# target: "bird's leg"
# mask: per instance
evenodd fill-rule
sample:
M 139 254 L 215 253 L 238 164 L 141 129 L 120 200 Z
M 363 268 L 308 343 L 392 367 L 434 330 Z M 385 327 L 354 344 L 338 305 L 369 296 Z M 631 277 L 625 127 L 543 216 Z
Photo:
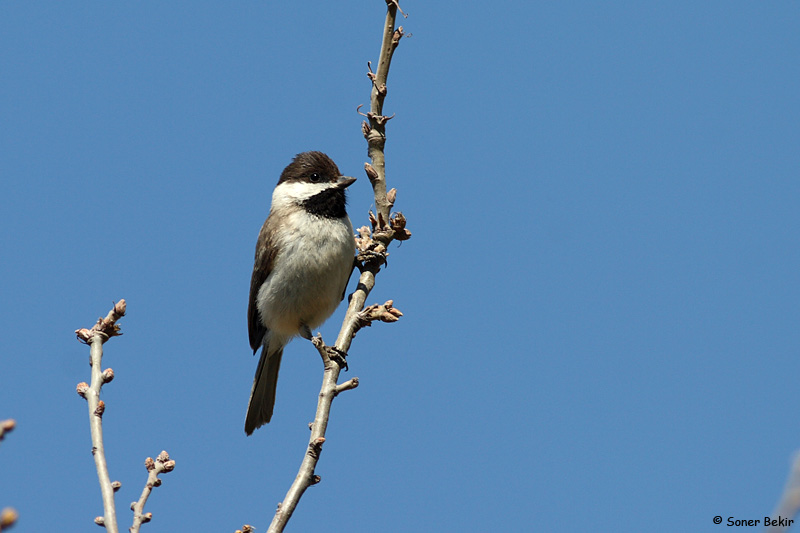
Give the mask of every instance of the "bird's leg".
M 325 344 L 320 334 L 313 337 L 310 336 L 310 330 L 305 326 L 301 326 L 301 334 L 304 338 L 308 338 L 321 353 L 324 351 L 328 358 L 338 364 L 340 368 L 343 368 L 346 372 L 348 369 L 347 360 L 346 362 L 347 353 L 333 346 L 329 346 Z M 309 337 L 305 337 L 306 331 L 309 335 Z

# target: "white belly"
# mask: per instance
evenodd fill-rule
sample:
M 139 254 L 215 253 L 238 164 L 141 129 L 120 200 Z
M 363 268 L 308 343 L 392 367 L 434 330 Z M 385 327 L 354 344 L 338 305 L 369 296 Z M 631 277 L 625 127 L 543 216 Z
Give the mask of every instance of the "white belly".
M 271 331 L 280 335 L 293 336 L 298 334 L 303 324 L 312 329 L 319 327 L 335 310 L 340 302 L 352 269 L 355 247 L 352 227 L 347 217 L 344 224 L 338 220 L 326 219 L 298 211 L 287 216 L 286 229 L 279 234 L 276 245 L 282 250 L 275 259 L 272 271 L 259 291 L 257 304 L 264 325 Z

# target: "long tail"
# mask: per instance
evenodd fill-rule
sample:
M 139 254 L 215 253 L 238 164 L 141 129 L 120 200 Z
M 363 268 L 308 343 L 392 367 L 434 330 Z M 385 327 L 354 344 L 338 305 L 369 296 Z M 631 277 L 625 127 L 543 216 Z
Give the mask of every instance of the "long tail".
M 278 374 L 284 346 L 279 342 L 279 347 L 270 352 L 269 342 L 263 347 L 255 375 L 248 407 L 245 423 L 245 433 L 250 436 L 256 428 L 270 422 L 274 407 Z

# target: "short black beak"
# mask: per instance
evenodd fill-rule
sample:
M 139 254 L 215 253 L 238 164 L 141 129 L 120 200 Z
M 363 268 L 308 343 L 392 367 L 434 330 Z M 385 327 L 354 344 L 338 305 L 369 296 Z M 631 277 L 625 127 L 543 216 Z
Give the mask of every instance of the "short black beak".
M 345 176 L 339 176 L 336 186 L 339 188 L 343 189 L 348 187 L 353 184 L 356 180 L 356 178 Z

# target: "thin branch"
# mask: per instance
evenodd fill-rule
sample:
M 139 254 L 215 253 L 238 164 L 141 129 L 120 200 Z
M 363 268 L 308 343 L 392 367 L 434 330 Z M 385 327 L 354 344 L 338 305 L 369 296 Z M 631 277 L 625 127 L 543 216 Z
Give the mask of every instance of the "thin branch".
M 391 210 L 396 198 L 396 189 L 386 190 L 384 147 L 385 143 L 385 125 L 390 118 L 382 115 L 383 104 L 387 91 L 386 84 L 392 56 L 403 35 L 402 27 L 395 29 L 396 16 L 399 6 L 397 0 L 386 0 L 387 12 L 377 73 L 373 73 L 369 64 L 369 76 L 372 82 L 371 104 L 369 112 L 364 115 L 370 120 L 362 124 L 362 131 L 368 143 L 368 151 L 372 164 L 364 164 L 367 175 L 372 185 L 378 214 L 376 219 L 370 212 L 371 228 L 360 228 L 356 241 L 358 252 L 356 259 L 360 272 L 357 288 L 350 297 L 347 311 L 334 347 L 326 346 L 320 335 L 312 339 L 322 359 L 324 371 L 314 422 L 310 425 L 311 433 L 306 451 L 297 475 L 283 501 L 279 505 L 267 533 L 279 533 L 283 531 L 307 488 L 321 481 L 315 471 L 324 442 L 333 399 L 342 392 L 356 388 L 359 382 L 357 377 L 338 385 L 339 377 L 342 367 L 346 368 L 346 356 L 356 332 L 374 320 L 394 321 L 402 315 L 389 301 L 382 306 L 373 306 L 367 314 L 363 313 L 366 300 L 374 286 L 376 276 L 386 261 L 386 248 L 393 239 L 404 240 L 410 237 L 401 214 L 391 217 Z
M 170 460 L 169 455 L 166 451 L 162 451 L 154 461 L 150 456 L 145 461 L 145 465 L 148 472 L 148 477 L 146 483 L 139 500 L 132 503 L 131 508 L 134 512 L 134 518 L 132 527 L 128 529 L 130 533 L 136 533 L 140 531 L 141 524 L 149 522 L 152 518 L 152 513 L 144 513 L 144 507 L 153 488 L 161 485 L 161 480 L 157 477 L 162 473 L 169 473 L 175 468 L 175 460 Z
M 275 533 L 282 532 L 287 524 L 306 489 L 320 481 L 320 477 L 315 475 L 315 470 L 323 445 L 333 399 L 341 392 L 336 384 L 342 367 L 334 359 L 342 357 L 339 350 L 326 346 L 321 336 L 316 336 L 312 340 L 322 359 L 324 367 L 323 380 L 318 399 L 318 404 L 314 422 L 310 425 L 311 433 L 307 450 L 296 477 L 284 499 L 279 505 L 267 533 Z
M 95 518 L 95 523 L 104 526 L 109 533 L 118 533 L 114 499 L 115 488 L 110 479 L 104 449 L 102 426 L 102 418 L 105 408 L 105 404 L 100 398 L 102 386 L 113 379 L 114 375 L 111 369 L 101 370 L 104 342 L 113 336 L 121 335 L 119 326 L 115 323 L 125 315 L 126 304 L 124 299 L 117 302 L 105 318 L 100 318 L 96 324 L 90 329 L 82 329 L 76 330 L 77 337 L 82 342 L 90 345 L 91 384 L 81 383 L 77 386 L 77 393 L 87 400 L 89 414 L 92 443 L 92 453 L 94 457 L 100 485 L 104 509 L 104 516 Z
M 367 114 L 369 125 L 365 122 L 362 126 L 362 131 L 368 143 L 368 155 L 371 160 L 371 166 L 364 166 L 373 188 L 378 216 L 377 217 L 379 230 L 384 230 L 388 224 L 391 207 L 387 197 L 385 173 L 385 161 L 384 150 L 386 137 L 385 130 L 386 124 L 390 118 L 383 115 L 383 104 L 388 91 L 387 84 L 389 71 L 393 55 L 404 33 L 402 26 L 395 30 L 396 18 L 399 5 L 395 0 L 387 0 L 387 13 L 383 33 L 382 43 L 376 72 L 369 71 L 368 75 L 372 82 L 370 110 Z
M 794 518 L 800 510 L 800 451 L 796 452 L 789 471 L 783 494 L 771 516 L 771 523 L 766 523 L 765 533 L 779 533 L 787 530 L 794 520 Z

